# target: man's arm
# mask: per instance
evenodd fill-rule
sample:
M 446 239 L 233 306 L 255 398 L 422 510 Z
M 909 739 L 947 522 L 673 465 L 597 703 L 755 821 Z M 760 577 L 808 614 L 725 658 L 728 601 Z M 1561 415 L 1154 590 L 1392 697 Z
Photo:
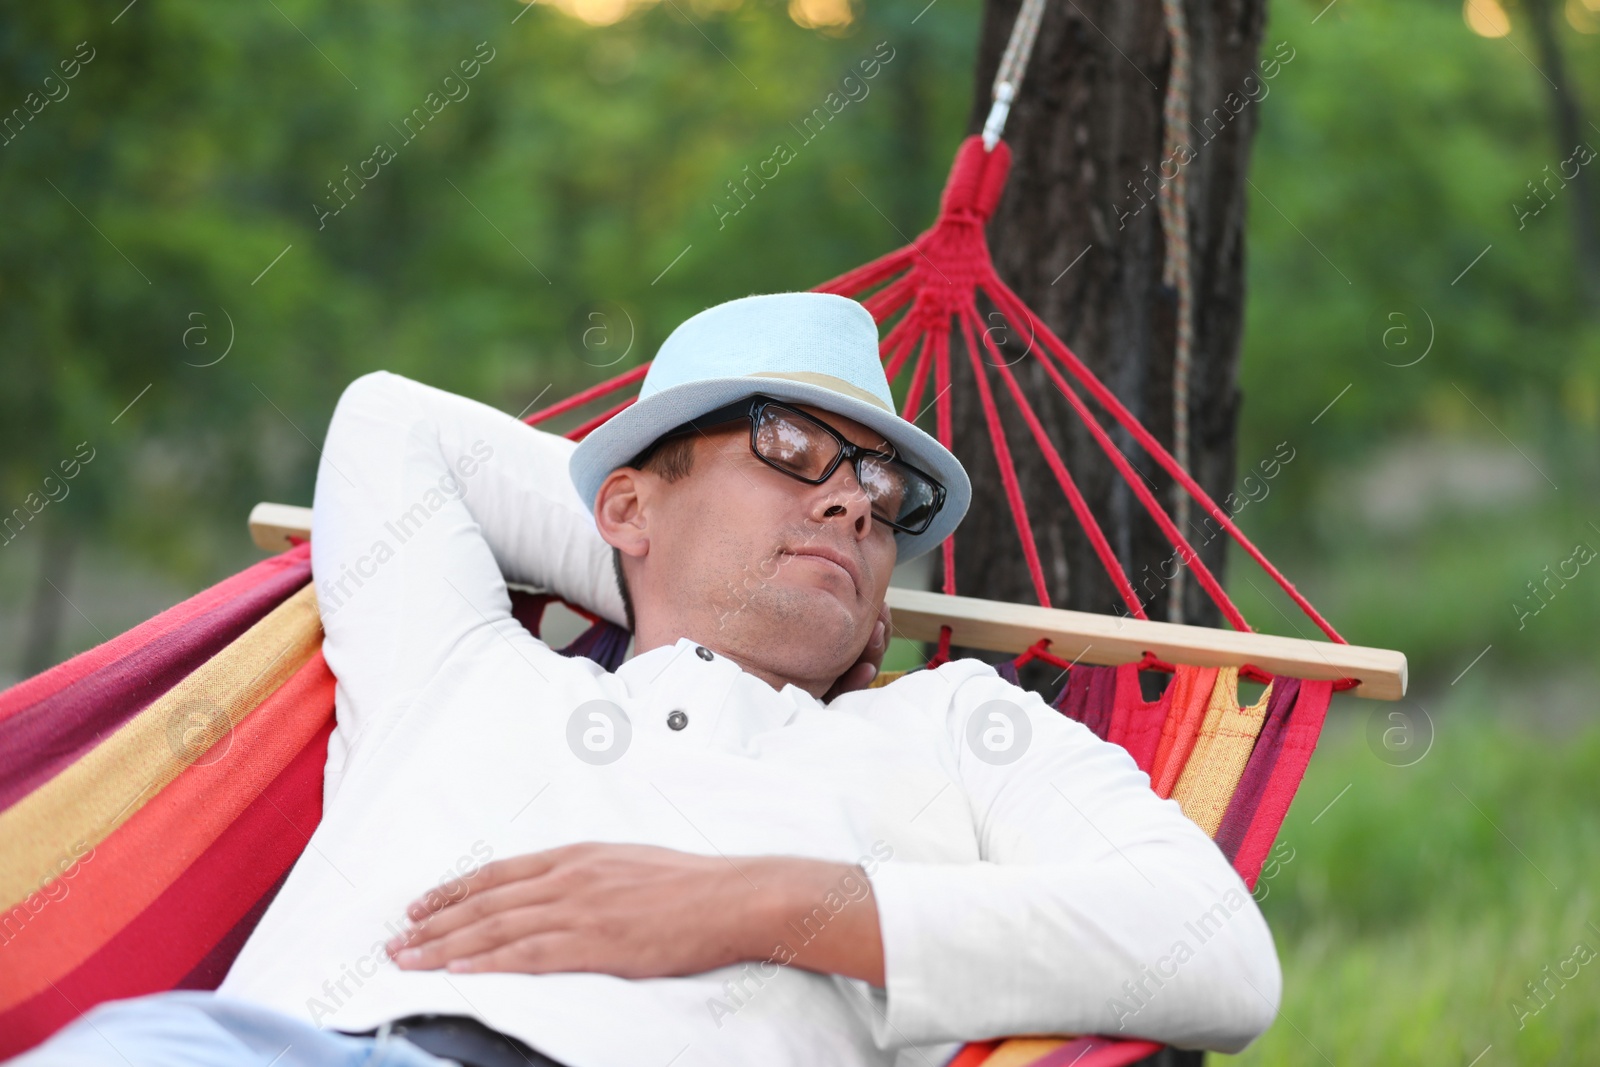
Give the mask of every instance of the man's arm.
M 432 676 L 461 637 L 477 627 L 496 624 L 521 641 L 521 628 L 510 618 L 506 577 L 550 589 L 618 622 L 624 617 L 609 552 L 572 486 L 567 466 L 573 443 L 527 426 L 485 405 L 382 372 L 363 376 L 347 388 L 335 411 L 319 466 L 313 511 L 312 564 L 325 633 L 324 651 L 340 686 L 339 723 L 329 755 L 334 767 L 367 724 L 399 709 Z
M 971 660 L 939 669 L 950 684 L 946 728 L 984 861 L 972 864 L 885 862 L 872 875 L 886 962 L 886 993 L 869 993 L 878 1011 L 864 1010 L 880 1045 L 971 1039 L 1021 1033 L 1095 1033 L 1147 1037 L 1182 1046 L 1236 1052 L 1265 1030 L 1277 1013 L 1282 978 L 1270 931 L 1245 885 L 1213 842 L 1170 801 L 1157 797 L 1128 754 Z M 980 757 L 982 729 L 1004 729 L 1009 707 L 1024 719 L 1031 735 L 1022 758 L 1002 765 Z M 969 718 L 982 715 L 978 744 L 968 743 Z M 906 689 L 909 698 L 931 693 Z M 944 684 L 930 675 L 923 685 Z
M 331 785 L 350 747 L 368 723 L 399 709 L 434 672 L 462 635 L 481 625 L 507 625 L 508 639 L 521 640 L 522 628 L 510 618 L 506 579 L 546 589 L 619 625 L 626 618 L 611 553 L 571 481 L 568 464 L 576 443 L 527 425 L 486 405 L 383 371 L 358 378 L 343 392 L 330 425 L 318 471 L 312 523 L 312 566 L 326 635 L 323 649 L 339 685 L 339 723 L 330 744 Z M 885 626 L 839 683 L 836 692 L 863 686 L 875 675 L 888 643 Z

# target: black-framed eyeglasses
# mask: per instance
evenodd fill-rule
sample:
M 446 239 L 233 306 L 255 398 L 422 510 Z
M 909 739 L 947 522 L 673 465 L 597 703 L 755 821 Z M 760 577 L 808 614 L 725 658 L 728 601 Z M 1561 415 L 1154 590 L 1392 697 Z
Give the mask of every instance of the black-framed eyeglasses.
M 671 430 L 657 441 L 747 418 L 750 423 L 750 446 L 754 455 L 768 465 L 804 483 L 816 485 L 828 480 L 844 460 L 852 463 L 856 479 L 868 499 L 875 519 L 902 533 L 919 534 L 926 531 L 945 502 L 946 490 L 937 480 L 889 451 L 872 450 L 851 442 L 829 424 L 776 399 L 758 394 L 728 404 Z M 654 445 L 629 465 L 638 467 L 654 449 Z

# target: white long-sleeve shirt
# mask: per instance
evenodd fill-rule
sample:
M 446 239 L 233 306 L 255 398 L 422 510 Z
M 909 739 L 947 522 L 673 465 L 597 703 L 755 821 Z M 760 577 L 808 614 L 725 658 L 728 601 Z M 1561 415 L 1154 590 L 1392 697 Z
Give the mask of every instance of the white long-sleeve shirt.
M 686 637 L 628 660 L 615 672 L 557 654 L 510 617 L 507 580 L 547 587 L 614 620 L 623 615 L 609 552 L 568 478 L 569 443 L 480 404 L 382 372 L 361 378 L 344 393 L 330 427 L 316 483 L 311 560 L 326 631 L 323 649 L 339 684 L 321 824 L 219 990 L 328 1027 L 357 1032 L 414 1012 L 470 1014 L 574 1067 L 643 1067 L 939 1064 L 959 1041 L 1022 1033 L 1113 1033 L 1236 1052 L 1270 1024 L 1280 999 L 1281 977 L 1271 935 L 1244 885 L 1213 843 L 1169 800 L 1159 799 L 1129 756 L 975 660 L 960 660 L 824 704 L 792 684 L 779 691 Z M 876 900 L 884 948 L 886 986 L 758 962 L 687 977 L 630 980 L 596 973 L 462 975 L 398 970 L 382 952 L 416 895 L 485 862 L 581 841 L 642 842 L 706 855 L 781 854 L 863 865 Z M 600 763 L 584 738 L 595 722 L 581 708 L 599 699 L 623 709 L 621 757 Z M 985 729 L 1009 730 L 1023 756 L 1005 764 L 983 753 Z M 814 915 L 821 924 L 852 895 L 846 888 Z

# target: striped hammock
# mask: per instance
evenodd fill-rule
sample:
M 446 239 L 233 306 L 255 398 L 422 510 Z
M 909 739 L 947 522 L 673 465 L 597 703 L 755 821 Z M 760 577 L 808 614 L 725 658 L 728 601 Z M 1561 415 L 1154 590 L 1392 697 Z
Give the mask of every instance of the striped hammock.
M 30 1048 L 99 1002 L 165 990 L 216 988 L 322 818 L 323 769 L 333 721 L 334 681 L 320 651 L 322 633 L 310 579 L 309 546 L 301 545 L 217 584 L 130 631 L 0 695 L 0 968 L 0 1059 Z M 1236 669 L 1178 666 L 1159 700 L 1145 702 L 1139 692 L 1139 663 L 1116 667 L 1074 666 L 1054 706 L 1130 752 L 1161 795 L 1172 796 L 1216 841 L 1252 888 L 1317 742 L 1334 684 L 1278 677 L 1252 706 L 1238 705 Z M 951 1067 L 1110 1067 L 1133 1062 L 1160 1049 L 1147 1041 L 1033 1037 L 968 1044 Z M 563 653 L 588 656 L 610 670 L 621 663 L 628 634 L 598 620 Z M 515 593 L 514 614 L 534 633 L 549 597 Z M 1000 667 L 1011 678 L 1022 661 L 1051 656 L 1037 648 Z

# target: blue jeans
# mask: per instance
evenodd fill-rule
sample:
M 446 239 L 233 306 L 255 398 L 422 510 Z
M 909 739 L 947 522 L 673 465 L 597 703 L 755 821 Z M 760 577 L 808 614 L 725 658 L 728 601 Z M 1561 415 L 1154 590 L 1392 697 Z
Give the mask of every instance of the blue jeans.
M 100 1004 L 42 1044 L 12 1061 L 8 1067 L 448 1067 L 453 1061 L 441 1059 L 397 1037 L 354 1037 L 315 1027 L 266 1008 L 200 991 L 174 991 Z

